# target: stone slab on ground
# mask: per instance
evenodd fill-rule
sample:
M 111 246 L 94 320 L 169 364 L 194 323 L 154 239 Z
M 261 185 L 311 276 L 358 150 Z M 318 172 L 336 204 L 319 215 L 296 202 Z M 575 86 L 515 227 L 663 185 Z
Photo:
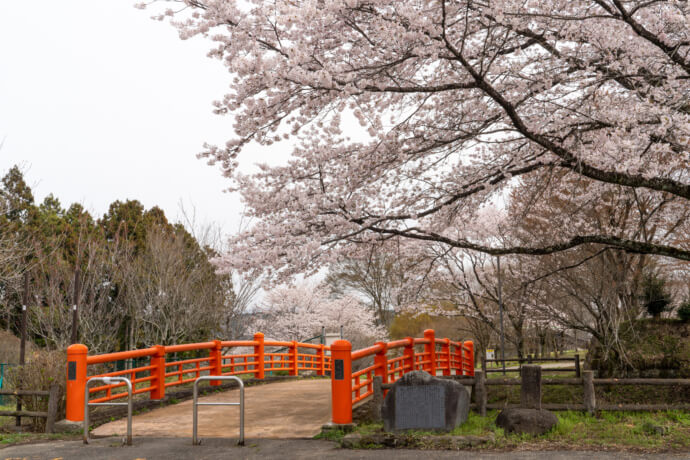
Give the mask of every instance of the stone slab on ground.
M 312 437 L 319 433 L 322 426 L 330 420 L 331 381 L 327 379 L 300 379 L 247 387 L 245 389 L 245 438 L 293 438 Z M 149 411 L 133 417 L 133 436 L 174 437 L 192 437 L 192 401 L 190 400 Z M 200 438 L 223 437 L 237 437 L 239 432 L 239 408 L 235 406 L 201 406 L 198 408 L 199 418 L 198 429 Z M 100 426 L 92 430 L 92 436 L 105 436 L 124 435 L 126 431 L 126 419 L 121 419 Z M 231 390 L 198 398 L 200 402 L 237 402 L 239 398 L 239 390 Z
M 54 424 L 53 433 L 66 433 L 83 432 L 83 422 L 79 421 L 79 422 L 72 421 L 64 419 L 59 421 Z

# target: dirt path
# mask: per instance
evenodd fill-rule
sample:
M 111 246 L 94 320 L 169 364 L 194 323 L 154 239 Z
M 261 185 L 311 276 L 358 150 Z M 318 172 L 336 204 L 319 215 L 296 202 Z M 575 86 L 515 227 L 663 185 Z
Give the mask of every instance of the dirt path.
M 321 426 L 330 420 L 331 381 L 326 379 L 303 379 L 291 381 L 252 386 L 245 388 L 245 438 L 297 438 L 312 437 L 320 432 Z M 170 437 L 192 437 L 192 400 L 143 413 L 133 417 L 133 436 Z M 237 438 L 239 431 L 239 408 L 231 406 L 199 406 L 199 438 L 222 437 Z M 92 432 L 94 436 L 122 435 L 126 433 L 126 418 L 99 426 Z M 199 398 L 200 402 L 211 402 L 216 401 L 235 402 L 239 401 L 239 389 L 224 392 Z

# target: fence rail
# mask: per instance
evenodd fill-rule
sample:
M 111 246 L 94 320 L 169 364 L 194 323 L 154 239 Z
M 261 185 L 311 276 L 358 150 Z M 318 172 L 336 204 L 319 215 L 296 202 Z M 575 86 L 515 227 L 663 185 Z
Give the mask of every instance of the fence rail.
M 528 354 L 526 358 L 522 358 L 488 359 L 482 360 L 486 363 L 518 362 L 518 366 L 504 369 L 499 368 L 493 369 L 487 368 L 485 364 L 483 371 L 487 373 L 499 373 L 520 372 L 522 364 L 530 364 L 542 362 L 573 362 L 575 367 L 569 368 L 549 368 L 544 370 L 551 372 L 574 372 L 577 378 L 581 376 L 581 362 L 579 354 L 576 354 L 572 357 L 568 357 L 552 358 L 548 357 L 544 358 L 536 358 Z
M 552 410 L 583 410 L 593 413 L 598 410 L 613 411 L 649 411 L 679 409 L 690 410 L 690 404 L 597 404 L 595 394 L 595 385 L 629 385 L 636 386 L 640 385 L 669 386 L 690 386 L 690 379 L 626 378 L 617 379 L 613 378 L 593 378 L 593 371 L 582 371 L 582 376 L 577 378 L 560 379 L 552 378 L 541 378 L 541 370 L 539 370 L 539 378 L 536 383 L 536 388 L 534 379 L 525 380 L 521 378 L 515 379 L 487 379 L 483 371 L 476 371 L 474 378 L 462 378 L 457 381 L 467 385 L 473 385 L 477 411 L 482 415 L 486 415 L 486 409 L 501 409 L 511 407 L 522 407 L 514 404 L 487 404 L 487 386 L 521 386 L 521 396 L 527 393 L 541 396 L 541 385 L 574 385 L 583 387 L 583 399 L 581 403 L 577 402 L 562 404 L 540 404 L 541 408 Z M 543 371 L 550 372 L 551 368 Z
M 0 396 L 13 396 L 19 398 L 26 396 L 41 397 L 48 397 L 48 407 L 47 411 L 34 411 L 20 410 L 0 411 L 0 416 L 27 417 L 45 418 L 46 422 L 45 433 L 52 433 L 57 415 L 59 399 L 59 385 L 53 384 L 48 391 L 44 390 L 0 390 Z
M 148 393 L 151 400 L 163 400 L 167 388 L 192 383 L 202 376 L 250 376 L 264 380 L 265 372 L 284 371 L 296 377 L 301 371 L 311 371 L 323 377 L 330 371 L 331 358 L 327 353 L 331 348 L 323 344 L 264 340 L 263 333 L 256 333 L 252 340 L 238 341 L 228 341 L 216 340 L 207 342 L 164 346 L 158 345 L 143 349 L 89 356 L 87 347 L 81 344 L 70 345 L 67 351 L 66 419 L 73 421 L 82 421 L 84 410 L 83 396 L 87 381 L 94 378 L 111 377 L 127 377 L 131 382 L 133 395 Z M 127 397 L 127 392 L 123 392 L 125 383 L 119 382 L 89 387 L 89 394 L 93 396 L 90 403 L 100 403 Z M 141 366 L 104 373 L 98 369 L 99 365 L 136 358 L 148 358 L 148 362 Z M 165 360 L 171 354 L 191 351 L 207 352 L 207 356 L 173 361 Z M 286 353 L 278 353 L 272 349 L 286 347 Z M 220 380 L 210 381 L 211 385 L 220 385 Z M 234 354 L 239 349 L 243 352 Z

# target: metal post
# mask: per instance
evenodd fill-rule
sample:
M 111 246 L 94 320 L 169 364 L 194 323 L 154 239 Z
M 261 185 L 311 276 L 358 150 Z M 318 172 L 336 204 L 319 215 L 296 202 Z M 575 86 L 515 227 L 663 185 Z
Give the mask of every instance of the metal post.
M 103 406 L 107 405 L 112 406 L 127 406 L 127 436 L 125 441 L 126 445 L 132 446 L 132 385 L 130 380 L 125 377 L 93 377 L 86 382 L 84 393 L 84 412 L 83 425 L 84 429 L 83 436 L 83 440 L 84 444 L 88 444 L 89 440 L 89 412 L 88 410 L 89 406 Z M 114 382 L 123 382 L 126 384 L 128 393 L 128 399 L 127 403 L 114 403 L 110 402 L 100 403 L 89 403 L 89 384 L 95 381 L 100 381 L 107 385 L 109 385 Z
M 344 340 L 343 327 L 343 325 L 341 325 L 340 328 L 340 339 L 343 340 Z
M 24 284 L 23 301 L 21 315 L 21 336 L 20 347 L 19 364 L 24 366 L 25 362 L 26 338 L 27 312 L 27 306 L 29 303 L 29 272 L 24 272 Z M 16 397 L 16 411 L 22 411 L 22 404 L 21 397 Z M 21 416 L 16 416 L 16 426 L 21 427 Z
M 322 326 L 321 333 L 320 344 L 325 345 L 325 326 Z
M 498 295 L 499 307 L 500 321 L 501 355 L 503 373 L 504 377 L 506 373 L 505 354 L 505 343 L 504 328 L 503 313 L 502 290 L 502 278 L 500 266 L 500 256 L 497 256 L 498 285 Z
M 75 269 L 74 284 L 73 308 L 72 325 L 71 344 L 76 344 L 78 341 L 78 307 L 79 303 L 80 281 L 80 273 L 79 269 Z
M 238 445 L 244 445 L 244 385 L 242 380 L 236 376 L 203 376 L 196 379 L 193 385 L 193 445 L 199 445 L 202 443 L 198 438 L 198 406 L 217 406 L 221 405 L 240 406 L 240 435 Z M 212 402 L 204 403 L 198 403 L 198 386 L 199 382 L 207 380 L 234 380 L 238 382 L 240 390 L 240 399 L 239 403 Z

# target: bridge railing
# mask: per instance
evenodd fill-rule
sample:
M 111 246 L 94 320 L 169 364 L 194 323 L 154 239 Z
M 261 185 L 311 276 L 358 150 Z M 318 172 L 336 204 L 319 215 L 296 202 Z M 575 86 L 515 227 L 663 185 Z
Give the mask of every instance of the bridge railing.
M 159 345 L 143 349 L 89 356 L 87 347 L 80 344 L 71 345 L 67 351 L 66 419 L 74 421 L 83 421 L 84 395 L 87 381 L 93 378 L 125 376 L 131 380 L 133 394 L 149 393 L 151 400 L 163 399 L 167 388 L 194 382 L 201 375 L 236 376 L 246 375 L 263 380 L 266 372 L 285 372 L 296 377 L 301 371 L 311 371 L 321 376 L 327 375 L 331 367 L 330 347 L 320 344 L 303 343 L 295 341 L 288 342 L 264 340 L 263 333 L 257 333 L 251 341 L 226 341 L 216 340 L 208 342 L 165 346 Z M 89 387 L 92 403 L 105 402 L 127 397 L 123 382 Z M 118 371 L 104 372 L 103 364 L 149 357 L 149 362 L 145 365 Z M 207 350 L 208 356 L 174 361 L 166 359 L 170 354 Z M 210 385 L 219 385 L 220 381 L 211 380 Z M 280 347 L 280 351 L 272 351 Z
M 383 383 L 393 383 L 405 374 L 414 370 L 424 370 L 433 375 L 440 373 L 445 376 L 458 375 L 474 376 L 474 346 L 472 341 L 458 342 L 446 338 L 437 340 L 434 330 L 425 330 L 423 338 L 407 338 L 390 342 L 378 342 L 370 347 L 352 352 L 350 342 L 343 340 L 337 341 L 331 345 L 332 355 L 332 421 L 336 424 L 352 424 L 352 409 L 354 405 L 372 395 L 374 376 L 380 376 Z M 353 363 L 373 356 L 373 364 L 353 372 Z

